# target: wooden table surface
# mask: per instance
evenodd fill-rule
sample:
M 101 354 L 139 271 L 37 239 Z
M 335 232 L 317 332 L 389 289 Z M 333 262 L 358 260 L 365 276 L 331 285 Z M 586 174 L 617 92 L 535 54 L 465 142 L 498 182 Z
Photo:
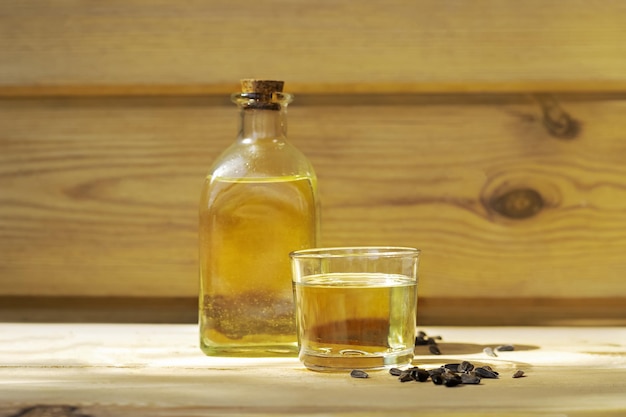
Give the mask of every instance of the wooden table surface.
M 451 388 L 416 382 L 402 383 L 385 371 L 371 372 L 369 379 L 353 379 L 346 373 L 327 374 L 308 371 L 294 358 L 220 358 L 204 356 L 197 346 L 197 330 L 195 325 L 0 323 L 0 416 L 40 417 L 155 416 L 383 416 L 455 416 L 460 415 L 481 416 L 626 416 L 626 329 L 611 327 L 446 327 L 421 329 L 432 335 L 442 335 L 441 356 L 436 356 L 419 346 L 414 364 L 427 368 L 467 360 L 476 364 L 488 364 L 501 373 L 499 379 L 483 379 L 480 385 L 468 385 Z M 513 343 L 515 351 L 498 353 L 497 357 L 486 356 L 482 348 Z M 525 370 L 525 378 L 511 378 L 517 369 Z

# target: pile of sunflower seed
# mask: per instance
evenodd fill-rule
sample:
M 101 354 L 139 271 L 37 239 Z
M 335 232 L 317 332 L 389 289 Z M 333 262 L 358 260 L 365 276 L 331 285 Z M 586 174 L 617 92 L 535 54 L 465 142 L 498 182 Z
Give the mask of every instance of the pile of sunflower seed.
M 425 382 L 430 379 L 435 385 L 444 385 L 447 387 L 452 387 L 463 384 L 479 384 L 483 378 L 495 379 L 499 378 L 499 373 L 495 371 L 490 367 L 486 365 L 484 366 L 476 367 L 470 362 L 464 361 L 460 363 L 453 363 L 444 365 L 438 368 L 430 369 L 423 369 L 418 367 L 414 367 L 404 370 L 397 368 L 391 368 L 389 372 L 392 375 L 398 377 L 400 382 L 408 382 L 412 381 Z
M 479 384 L 482 379 L 498 379 L 500 374 L 487 365 L 476 367 L 470 362 L 464 361 L 460 363 L 450 363 L 434 369 L 426 369 L 415 367 L 404 370 L 397 368 L 391 368 L 389 372 L 392 375 L 397 377 L 402 383 L 411 381 L 424 382 L 430 380 L 436 385 L 443 385 L 447 387 L 452 387 L 464 384 Z M 429 351 L 436 356 L 441 354 L 437 341 L 442 340 L 442 336 L 428 336 L 424 331 L 419 331 L 415 339 L 415 346 L 429 346 Z M 493 357 L 497 357 L 496 351 L 501 352 L 511 351 L 515 350 L 514 345 L 502 345 L 495 348 L 488 347 L 482 350 L 487 355 Z M 369 376 L 365 371 L 356 369 L 349 374 L 354 378 L 368 378 Z M 517 370 L 512 377 L 519 378 L 526 376 L 523 370 Z
M 441 340 L 443 338 L 440 336 L 428 336 L 424 331 L 419 331 L 415 339 L 415 346 L 421 346 L 428 345 L 430 353 L 437 355 L 442 354 L 437 344 L 437 340 Z
M 464 384 L 480 384 L 481 379 L 498 379 L 500 374 L 487 365 L 476 367 L 470 361 L 463 361 L 460 363 L 454 363 L 446 364 L 440 367 L 431 369 L 425 369 L 418 367 L 413 367 L 408 369 L 390 368 L 389 373 L 393 376 L 398 377 L 398 380 L 403 383 L 413 381 L 422 382 L 426 382 L 430 379 L 435 385 L 443 385 L 447 387 L 452 387 Z M 349 374 L 354 378 L 368 378 L 369 376 L 365 371 L 356 369 Z M 519 378 L 524 376 L 524 371 L 518 370 L 513 374 L 513 378 Z
M 437 343 L 438 340 L 442 340 L 442 336 L 429 336 L 423 331 L 418 331 L 417 335 L 415 339 L 415 346 L 428 346 L 431 354 L 437 355 L 441 355 L 441 351 Z M 497 357 L 497 352 L 513 351 L 516 348 L 512 345 L 501 345 L 494 348 L 488 347 L 484 348 L 483 351 L 486 355 L 493 357 Z

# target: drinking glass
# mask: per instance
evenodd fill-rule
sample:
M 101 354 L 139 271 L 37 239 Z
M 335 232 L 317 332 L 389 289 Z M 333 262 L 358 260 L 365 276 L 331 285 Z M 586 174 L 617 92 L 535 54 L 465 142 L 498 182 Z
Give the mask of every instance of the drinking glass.
M 377 369 L 409 365 L 413 357 L 415 343 L 419 250 L 414 247 L 360 247 L 317 248 L 295 251 L 290 254 L 293 272 L 293 280 L 298 336 L 299 359 L 309 369 L 319 371 L 358 369 Z

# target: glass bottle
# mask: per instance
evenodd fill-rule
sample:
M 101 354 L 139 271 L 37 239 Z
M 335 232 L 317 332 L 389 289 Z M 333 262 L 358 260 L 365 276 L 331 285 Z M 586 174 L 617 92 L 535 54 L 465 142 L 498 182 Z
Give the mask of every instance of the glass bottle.
M 199 231 L 200 289 L 199 306 L 200 344 L 204 354 L 220 356 L 290 356 L 297 354 L 297 340 L 289 253 L 294 250 L 315 247 L 318 229 L 318 211 L 317 180 L 309 160 L 286 139 L 286 109 L 293 96 L 282 92 L 283 81 L 242 80 L 242 92 L 231 96 L 240 113 L 239 133 L 236 141 L 219 156 L 212 166 L 203 186 L 201 198 Z

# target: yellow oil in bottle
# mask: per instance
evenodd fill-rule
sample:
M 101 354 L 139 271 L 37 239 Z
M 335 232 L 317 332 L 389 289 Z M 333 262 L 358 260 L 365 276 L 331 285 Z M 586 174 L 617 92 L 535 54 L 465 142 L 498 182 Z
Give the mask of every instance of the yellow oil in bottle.
M 223 178 L 209 176 L 203 188 L 200 212 L 200 327 L 201 349 L 208 355 L 251 356 L 296 355 L 297 342 L 289 252 L 300 249 L 314 247 L 317 229 L 315 177 L 301 176 L 246 178 Z

